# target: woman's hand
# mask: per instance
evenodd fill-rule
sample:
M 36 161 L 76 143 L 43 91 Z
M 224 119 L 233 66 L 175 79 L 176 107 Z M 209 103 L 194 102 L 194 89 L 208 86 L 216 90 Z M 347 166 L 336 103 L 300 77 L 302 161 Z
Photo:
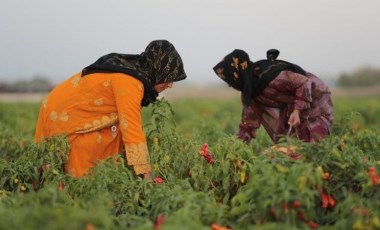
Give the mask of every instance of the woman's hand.
M 244 143 L 249 144 L 251 140 L 252 138 L 253 140 L 252 130 L 251 128 L 245 125 L 241 124 L 240 123 L 239 128 L 236 133 L 237 138 L 243 141 Z
M 145 177 L 143 178 L 149 180 L 151 178 L 151 174 L 149 173 L 144 173 L 143 177 Z
M 300 110 L 294 109 L 289 118 L 288 123 L 290 126 L 295 127 L 299 125 L 300 123 L 300 118 L 299 116 Z

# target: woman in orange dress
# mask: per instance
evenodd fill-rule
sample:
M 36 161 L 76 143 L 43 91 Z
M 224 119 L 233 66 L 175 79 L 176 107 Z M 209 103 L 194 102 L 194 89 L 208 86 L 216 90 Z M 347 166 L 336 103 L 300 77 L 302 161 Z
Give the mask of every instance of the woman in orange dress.
M 142 127 L 141 108 L 155 101 L 159 93 L 172 86 L 173 82 L 182 80 L 186 78 L 182 61 L 180 56 L 172 44 L 165 40 L 157 40 L 151 42 L 140 55 L 133 55 L 112 53 L 101 57 L 96 62 L 77 73 L 53 89 L 42 103 L 36 128 L 35 141 L 39 142 L 48 137 L 67 134 L 70 147 L 69 159 L 65 167 L 66 172 L 76 177 L 80 177 L 89 171 L 97 162 L 118 154 L 124 149 L 128 165 L 132 166 L 137 175 L 141 174 L 146 178 L 150 177 L 151 168 L 149 163 L 147 143 Z

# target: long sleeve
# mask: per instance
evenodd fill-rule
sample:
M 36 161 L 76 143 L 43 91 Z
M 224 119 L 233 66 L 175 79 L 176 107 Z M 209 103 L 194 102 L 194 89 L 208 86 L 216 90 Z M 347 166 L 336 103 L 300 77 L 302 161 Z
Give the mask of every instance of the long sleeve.
M 118 112 L 119 122 L 119 126 L 121 131 L 126 153 L 127 161 L 128 165 L 133 165 L 136 174 L 140 174 L 147 173 L 151 171 L 148 154 L 148 150 L 146 142 L 146 138 L 142 128 L 141 107 L 141 103 L 144 93 L 144 88 L 142 83 L 136 79 L 122 74 L 120 76 L 113 79 L 112 84 L 115 99 Z
M 289 92 L 294 95 L 294 109 L 302 110 L 310 108 L 310 104 L 312 103 L 311 88 L 311 80 L 304 76 L 290 71 L 282 71 L 276 79 L 270 83 L 270 86 L 281 92 Z
M 242 140 L 247 143 L 248 143 L 252 140 L 251 139 L 256 137 L 256 130 L 261 126 L 260 121 L 256 111 L 254 110 L 253 106 L 244 106 L 242 112 L 241 123 L 240 121 L 239 127 L 236 134 L 238 138 Z

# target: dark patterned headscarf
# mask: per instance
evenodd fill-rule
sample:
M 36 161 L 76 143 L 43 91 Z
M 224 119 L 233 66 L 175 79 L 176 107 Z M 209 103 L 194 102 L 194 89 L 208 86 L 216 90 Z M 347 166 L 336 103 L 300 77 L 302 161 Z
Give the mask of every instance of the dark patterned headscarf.
M 213 68 L 216 74 L 224 81 L 237 90 L 242 92 L 242 98 L 244 105 L 250 105 L 251 101 L 263 91 L 270 82 L 278 76 L 281 71 L 288 70 L 306 76 L 306 72 L 300 67 L 294 64 L 280 60 L 276 60 L 279 54 L 279 50 L 272 49 L 267 51 L 267 59 L 256 61 L 258 62 L 251 62 L 247 53 L 242 50 L 235 49 Z
M 101 57 L 93 64 L 83 69 L 82 73 L 82 77 L 92 73 L 125 73 L 141 81 L 144 86 L 144 97 L 141 104 L 145 106 L 149 105 L 152 102 L 156 101 L 158 94 L 153 87 L 157 84 L 184 80 L 186 77 L 182 60 L 179 54 L 171 43 L 165 40 L 156 40 L 151 42 L 146 48 L 144 52 L 138 55 L 111 53 Z
M 252 63 L 249 59 L 249 55 L 243 50 L 236 49 L 229 54 L 220 62 L 213 68 L 218 77 L 219 77 L 236 90 L 241 91 L 243 90 L 246 80 L 246 76 L 244 73 Z

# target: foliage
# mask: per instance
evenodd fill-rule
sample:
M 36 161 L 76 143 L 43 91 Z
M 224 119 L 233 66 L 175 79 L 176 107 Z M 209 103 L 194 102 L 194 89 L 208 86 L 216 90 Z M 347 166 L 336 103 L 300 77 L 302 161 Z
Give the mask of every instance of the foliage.
M 24 136 L 24 138 L 29 138 L 34 135 L 34 131 L 39 111 L 39 104 L 35 103 L 8 103 L 0 102 L 0 123 L 5 124 L 13 128 L 11 129 L 20 136 Z
M 195 229 L 207 229 L 217 225 L 235 229 L 315 229 L 380 229 L 380 192 L 379 188 L 380 162 L 380 135 L 378 131 L 379 116 L 372 114 L 364 116 L 352 108 L 366 107 L 363 102 L 351 103 L 349 109 L 335 100 L 335 121 L 333 134 L 319 143 L 309 144 L 293 139 L 282 139 L 275 149 L 265 133 L 261 129 L 256 140 L 247 145 L 233 137 L 239 120 L 240 106 L 234 102 L 216 102 L 219 106 L 204 102 L 178 102 L 171 104 L 163 98 L 146 111 L 144 117 L 151 163 L 153 167 L 152 178 L 161 177 L 162 183 L 152 180 L 144 180 L 135 175 L 122 156 L 100 162 L 84 177 L 77 179 L 63 173 L 69 147 L 65 137 L 50 138 L 39 144 L 32 143 L 32 134 L 21 135 L 16 127 L 0 122 L 0 229 Z M 280 148 L 287 149 L 295 145 L 295 156 L 283 153 Z M 367 101 L 374 111 L 380 111 L 380 104 Z
M 350 74 L 344 73 L 346 74 L 343 74 L 339 77 L 337 82 L 337 86 L 345 87 L 362 86 L 371 86 L 376 84 L 380 84 L 380 69 L 378 69 L 371 67 L 363 67 Z

